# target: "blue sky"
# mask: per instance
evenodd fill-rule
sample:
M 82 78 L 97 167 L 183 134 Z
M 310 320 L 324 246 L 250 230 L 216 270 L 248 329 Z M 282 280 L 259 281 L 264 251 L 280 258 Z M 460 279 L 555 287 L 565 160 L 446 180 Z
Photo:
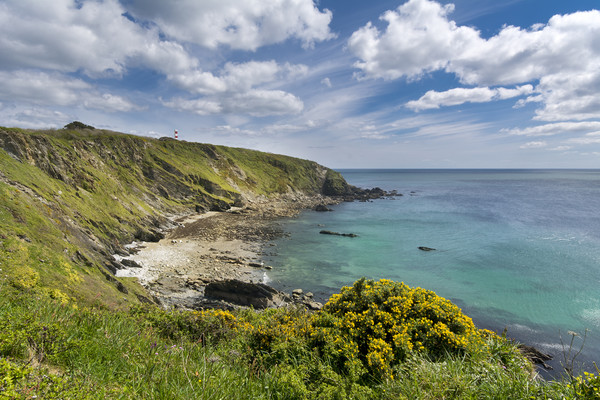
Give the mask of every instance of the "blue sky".
M 0 125 L 30 128 L 60 128 L 74 119 L 101 128 L 153 137 L 172 136 L 175 128 L 183 140 L 250 148 L 310 159 L 335 168 L 600 168 L 600 14 L 598 1 L 518 0 L 395 1 L 333 0 L 4 0 L 0 2 Z

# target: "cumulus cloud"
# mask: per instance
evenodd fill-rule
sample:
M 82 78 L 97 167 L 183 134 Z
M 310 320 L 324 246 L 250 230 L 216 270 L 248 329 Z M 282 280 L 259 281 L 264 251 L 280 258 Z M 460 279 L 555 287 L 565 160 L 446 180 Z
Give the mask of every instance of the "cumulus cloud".
M 0 119 L 5 126 L 15 126 L 29 129 L 58 128 L 63 126 L 66 122 L 75 119 L 59 111 L 54 111 L 37 107 L 26 107 L 28 108 L 13 107 L 4 109 L 0 109 Z
M 327 9 L 320 11 L 311 0 L 230 0 L 208 1 L 184 0 L 173 2 L 158 0 L 132 0 L 131 11 L 136 17 L 152 21 L 167 35 L 178 40 L 197 44 L 213 49 L 220 45 L 226 45 L 234 49 L 253 50 L 263 46 L 282 42 L 290 38 L 299 39 L 306 48 L 317 42 L 327 40 L 334 37 L 329 28 L 333 13 Z
M 524 85 L 514 89 L 502 88 L 490 88 L 486 87 L 474 88 L 457 88 L 442 92 L 438 92 L 433 90 L 429 91 L 418 100 L 410 101 L 405 106 L 415 111 L 430 109 L 437 109 L 441 106 L 452 106 L 467 103 L 482 103 L 494 100 L 502 100 L 516 97 L 531 93 L 533 90 L 533 85 Z
M 253 115 L 295 113 L 304 106 L 296 96 L 276 89 L 284 83 L 307 74 L 308 66 L 270 61 L 251 61 L 243 63 L 227 63 L 217 72 L 202 71 L 198 59 L 191 55 L 180 41 L 188 41 L 211 47 L 222 44 L 237 48 L 250 49 L 296 37 L 306 45 L 332 37 L 328 27 L 331 17 L 330 11 L 319 11 L 311 0 L 243 1 L 226 0 L 217 2 L 184 1 L 180 2 L 146 1 L 121 3 L 117 0 L 58 0 L 50 2 L 40 2 L 33 0 L 8 0 L 0 4 L 0 54 L 10 54 L 10 57 L 0 57 L 0 82 L 8 82 L 0 90 L 6 97 L 36 104 L 77 105 L 107 111 L 128 111 L 140 109 L 125 98 L 93 89 L 91 82 L 97 78 L 121 78 L 133 68 L 150 69 L 164 75 L 167 81 L 192 94 L 206 96 L 195 99 L 178 98 L 163 103 L 171 107 L 200 114 L 231 113 L 246 113 Z M 86 74 L 86 80 L 72 78 Z
M 36 71 L 23 70 L 14 72 L 0 71 L 0 82 L 4 82 L 0 86 L 0 98 L 9 98 L 13 101 L 29 103 L 39 105 L 76 106 L 112 112 L 117 111 L 129 112 L 140 108 L 121 96 L 108 93 L 100 93 L 89 84 L 79 79 L 70 78 L 58 73 L 48 73 Z
M 595 10 L 564 15 L 555 15 L 545 24 L 537 24 L 527 29 L 507 25 L 496 35 L 485 40 L 475 28 L 458 25 L 449 18 L 454 6 L 450 4 L 443 6 L 437 2 L 429 0 L 410 0 L 394 10 L 387 11 L 379 18 L 387 25 L 381 30 L 371 22 L 354 32 L 348 42 L 348 48 L 359 59 L 354 65 L 361 72 L 356 74 L 359 79 L 372 78 L 395 79 L 420 79 L 429 72 L 441 70 L 457 76 L 461 83 L 480 87 L 470 92 L 480 100 L 486 97 L 487 87 L 513 85 L 539 82 L 530 97 L 519 103 L 536 102 L 542 104 L 534 118 L 544 121 L 556 121 L 568 119 L 582 120 L 600 117 L 600 101 L 596 95 L 600 89 L 600 47 L 597 39 L 600 35 L 600 11 Z M 464 92 L 450 91 L 443 94 L 431 92 L 409 105 L 414 109 L 434 108 L 436 98 L 458 101 Z
M 124 73 L 128 64 L 139 64 L 149 66 L 163 73 L 187 70 L 197 65 L 197 60 L 189 56 L 183 47 L 178 43 L 160 40 L 158 29 L 146 29 L 123 16 L 126 11 L 117 0 L 76 2 L 72 0 L 60 0 L 49 2 L 40 2 L 32 0 L 9 0 L 0 5 L 0 53 L 12 56 L 0 58 L 0 69 L 39 68 L 64 72 L 74 72 L 80 70 L 91 76 L 120 75 Z
M 195 71 L 191 73 L 185 73 L 174 75 L 170 75 L 169 78 L 182 88 L 192 93 L 205 94 L 212 94 L 230 92 L 242 92 L 250 90 L 255 87 L 264 84 L 290 80 L 306 74 L 308 69 L 305 65 L 292 65 L 288 63 L 281 65 L 272 60 L 262 62 L 252 61 L 244 63 L 226 63 L 219 75 L 208 72 Z
M 271 115 L 276 115 L 295 114 L 301 112 L 304 106 L 303 102 L 295 96 L 289 93 L 278 90 L 265 90 L 255 89 L 248 91 L 215 98 L 213 100 L 204 98 L 191 100 L 181 99 L 180 98 L 162 102 L 165 106 L 182 111 L 189 111 L 201 115 L 207 115 L 220 113 L 229 114 L 246 114 L 259 117 Z

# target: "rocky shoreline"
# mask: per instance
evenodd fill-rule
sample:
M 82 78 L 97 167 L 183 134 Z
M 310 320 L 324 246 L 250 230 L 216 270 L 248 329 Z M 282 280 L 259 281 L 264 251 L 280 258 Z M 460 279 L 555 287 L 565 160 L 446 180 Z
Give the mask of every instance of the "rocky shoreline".
M 215 308 L 229 309 L 247 306 L 258 308 L 277 307 L 293 303 L 302 305 L 309 309 L 319 309 L 323 305 L 313 300 L 312 294 L 297 290 L 289 294 L 282 293 L 266 285 L 266 272 L 272 267 L 261 262 L 261 256 L 265 254 L 267 243 L 286 234 L 278 223 L 279 219 L 293 217 L 303 210 L 312 209 L 319 212 L 343 201 L 365 201 L 386 196 L 396 196 L 396 192 L 389 193 L 377 188 L 357 191 L 354 196 L 334 197 L 322 196 L 286 195 L 275 198 L 258 198 L 248 199 L 243 206 L 221 211 L 212 211 L 173 218 L 175 228 L 164 232 L 164 238 L 154 242 L 135 242 L 126 246 L 130 256 L 115 256 L 117 262 L 126 267 L 117 270 L 116 275 L 122 277 L 136 277 L 152 296 L 155 302 L 167 307 L 180 307 L 192 309 Z

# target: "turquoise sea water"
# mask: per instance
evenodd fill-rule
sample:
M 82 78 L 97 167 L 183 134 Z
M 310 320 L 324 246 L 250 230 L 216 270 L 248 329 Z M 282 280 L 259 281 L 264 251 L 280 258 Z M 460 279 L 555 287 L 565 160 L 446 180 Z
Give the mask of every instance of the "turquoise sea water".
M 397 189 L 404 196 L 367 202 L 344 203 L 333 207 L 335 211 L 324 213 L 306 211 L 296 218 L 282 222 L 284 229 L 290 235 L 274 242 L 274 252 L 266 261 L 275 267 L 269 272 L 270 284 L 287 291 L 297 287 L 312 291 L 321 301 L 363 276 L 374 279 L 387 278 L 432 290 L 455 303 L 481 327 L 501 332 L 506 326 L 509 336 L 555 355 L 553 366 L 559 370 L 562 357 L 561 336 L 566 345 L 571 340 L 567 331 L 583 332 L 589 329 L 584 350 L 577 360 L 586 362 L 588 370 L 592 368 L 591 360 L 600 361 L 600 170 L 341 170 L 347 182 L 360 187 L 380 187 L 386 190 Z M 320 235 L 321 229 L 360 235 L 356 238 Z M 436 248 L 431 252 L 420 251 L 418 246 Z

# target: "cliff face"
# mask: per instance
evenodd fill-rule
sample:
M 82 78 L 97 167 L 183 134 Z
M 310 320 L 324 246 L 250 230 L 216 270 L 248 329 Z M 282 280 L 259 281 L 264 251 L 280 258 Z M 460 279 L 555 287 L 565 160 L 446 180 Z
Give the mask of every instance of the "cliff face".
M 163 139 L 158 140 L 99 130 L 26 131 L 14 128 L 0 128 L 0 267 L 13 285 L 26 289 L 44 288 L 59 297 L 93 298 L 98 293 L 106 303 L 143 299 L 143 291 L 133 282 L 114 278 L 110 255 L 122 251 L 122 245 L 135 239 L 156 240 L 161 237 L 158 228 L 166 223 L 170 215 L 208 210 L 223 210 L 233 205 L 241 205 L 258 197 L 312 195 L 345 195 L 349 187 L 338 173 L 310 161 L 243 149 Z

